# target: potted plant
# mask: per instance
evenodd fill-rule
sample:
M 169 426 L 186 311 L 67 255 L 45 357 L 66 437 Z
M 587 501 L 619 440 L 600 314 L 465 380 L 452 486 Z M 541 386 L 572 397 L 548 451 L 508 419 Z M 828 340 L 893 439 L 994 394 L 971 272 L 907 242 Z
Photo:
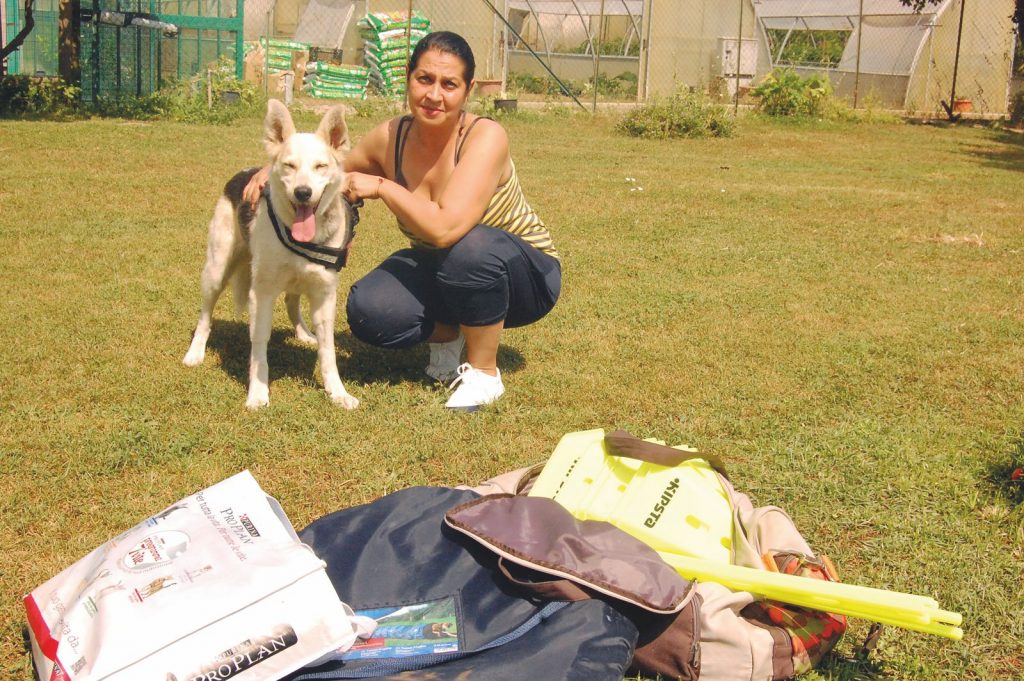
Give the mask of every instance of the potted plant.
M 504 91 L 499 92 L 494 101 L 494 107 L 496 111 L 513 111 L 517 110 L 518 99 L 514 93 L 502 90 Z
M 956 113 L 970 113 L 973 109 L 973 104 L 971 99 L 966 97 L 955 97 L 953 104 L 953 111 Z

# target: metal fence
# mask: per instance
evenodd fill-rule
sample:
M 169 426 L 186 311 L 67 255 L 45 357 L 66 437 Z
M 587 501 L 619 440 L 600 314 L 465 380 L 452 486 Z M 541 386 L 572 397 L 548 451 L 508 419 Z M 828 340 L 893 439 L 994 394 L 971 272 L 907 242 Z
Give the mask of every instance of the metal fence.
M 241 78 L 243 0 L 86 0 L 82 5 L 80 32 L 81 85 L 84 98 L 91 101 L 101 97 L 141 96 L 157 91 L 172 81 L 203 72 L 209 64 L 223 55 L 237 65 L 236 74 Z M 35 26 L 22 46 L 8 62 L 8 73 L 41 76 L 58 75 L 58 0 L 37 0 L 33 14 Z M 2 0 L 7 2 L 8 35 L 14 35 L 23 23 L 18 0 Z M 131 24 L 134 17 L 144 17 L 176 29 L 173 34 L 143 20 Z
M 163 76 L 193 74 L 221 53 L 237 59 L 241 50 L 237 27 L 244 24 L 243 35 L 249 45 L 288 40 L 309 48 L 309 59 L 349 65 L 368 65 L 358 21 L 370 12 L 416 13 L 430 20 L 430 28 L 456 31 L 466 37 L 475 51 L 480 93 L 569 102 L 591 109 L 601 102 L 646 101 L 684 88 L 704 91 L 727 102 L 750 102 L 749 92 L 774 69 L 787 68 L 804 75 L 819 74 L 829 78 L 837 95 L 856 107 L 875 106 L 926 114 L 944 114 L 956 109 L 996 115 L 1005 114 L 1012 86 L 1016 42 L 1011 18 L 1015 0 L 945 0 L 916 14 L 897 0 L 687 0 L 320 0 L 230 0 L 227 9 L 214 0 L 174 0 L 157 5 L 149 0 L 119 0 L 115 6 L 148 2 L 149 11 L 179 19 L 184 32 L 170 44 L 158 34 L 120 33 L 120 44 L 111 48 L 101 33 L 90 35 L 100 63 L 139 63 L 137 70 L 114 68 L 122 83 L 133 78 L 137 92 L 159 87 Z M 56 0 L 39 0 L 35 35 L 17 57 L 22 74 L 55 69 Z M 275 69 L 266 53 L 262 66 L 245 72 L 262 80 L 268 90 L 283 88 L 282 80 L 269 78 Z M 293 73 L 294 82 L 300 83 L 304 73 Z M 101 66 L 99 80 L 108 81 Z
M 314 15 L 321 34 L 328 33 L 334 56 L 349 64 L 363 64 L 363 43 L 355 23 L 369 12 L 416 12 L 430 19 L 431 28 L 456 31 L 468 39 L 478 59 L 478 79 L 485 93 L 509 92 L 523 99 L 553 99 L 593 107 L 600 102 L 648 100 L 683 88 L 702 90 L 729 103 L 749 101 L 749 91 L 775 68 L 789 68 L 805 76 L 820 74 L 829 78 L 837 95 L 856 107 L 873 106 L 937 115 L 954 106 L 985 114 L 1005 114 L 1012 80 L 1015 38 L 1011 20 L 1015 0 L 945 0 L 916 14 L 897 0 L 838 0 L 814 3 L 801 0 L 408 0 L 249 0 L 245 39 L 270 38 L 303 40 L 301 24 Z

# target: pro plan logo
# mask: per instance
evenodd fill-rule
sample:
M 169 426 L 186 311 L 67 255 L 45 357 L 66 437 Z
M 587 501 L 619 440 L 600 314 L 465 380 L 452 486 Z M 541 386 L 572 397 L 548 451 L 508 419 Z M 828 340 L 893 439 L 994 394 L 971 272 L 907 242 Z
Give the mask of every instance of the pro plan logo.
M 679 489 L 680 483 L 679 479 L 675 477 L 668 485 L 662 493 L 660 498 L 643 524 L 648 528 L 654 528 L 670 502 Z
M 188 674 L 182 681 L 226 681 L 296 644 L 298 640 L 294 629 L 285 623 L 275 628 L 274 632 L 263 637 L 245 640 L 223 653 L 215 660 L 203 667 L 200 671 Z M 167 681 L 178 681 L 174 674 L 168 674 Z
M 251 537 L 259 537 L 260 533 L 252 522 L 247 514 L 243 514 L 239 516 L 239 520 L 242 525 Z

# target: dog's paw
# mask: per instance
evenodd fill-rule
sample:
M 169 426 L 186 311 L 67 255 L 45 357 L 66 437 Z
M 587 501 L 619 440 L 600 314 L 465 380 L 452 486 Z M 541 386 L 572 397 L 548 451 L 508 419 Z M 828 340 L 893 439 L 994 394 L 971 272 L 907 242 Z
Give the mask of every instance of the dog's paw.
M 205 353 L 203 349 L 196 350 L 194 349 L 190 349 L 185 356 L 182 362 L 185 366 L 192 367 L 199 366 L 204 361 Z
M 353 396 L 347 393 L 343 393 L 330 396 L 333 403 L 347 410 L 352 410 L 358 407 L 359 403 L 359 400 Z
M 311 347 L 317 347 L 318 343 L 317 338 L 313 334 L 301 327 L 297 327 L 295 336 L 297 341 L 301 344 Z
M 269 395 L 267 391 L 251 391 L 248 396 L 247 400 L 245 404 L 246 408 L 250 410 L 257 410 L 266 406 L 269 405 Z

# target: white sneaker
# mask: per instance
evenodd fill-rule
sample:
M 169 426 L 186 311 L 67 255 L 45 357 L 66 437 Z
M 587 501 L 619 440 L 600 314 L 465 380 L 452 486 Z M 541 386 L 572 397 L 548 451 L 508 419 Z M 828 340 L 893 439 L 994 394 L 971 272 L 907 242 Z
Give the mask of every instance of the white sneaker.
M 465 411 L 476 411 L 483 405 L 496 401 L 504 392 L 504 388 L 499 371 L 495 377 L 474 368 L 467 362 L 457 367 L 458 377 L 451 383 L 450 388 L 458 387 L 444 406 L 449 409 Z
M 452 341 L 441 343 L 429 343 L 430 353 L 429 363 L 425 369 L 426 374 L 438 381 L 446 383 L 452 381 L 457 377 L 465 342 L 465 338 L 460 330 L 458 337 Z

